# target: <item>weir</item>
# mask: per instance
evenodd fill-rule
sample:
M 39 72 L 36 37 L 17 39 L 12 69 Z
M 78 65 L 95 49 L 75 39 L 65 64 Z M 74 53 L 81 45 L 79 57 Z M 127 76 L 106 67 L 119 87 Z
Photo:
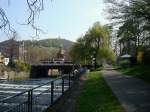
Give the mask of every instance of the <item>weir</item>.
M 14 82 L 1 82 L 0 87 L 2 91 L 0 91 L 1 95 L 0 100 L 0 112 L 42 112 L 48 109 L 48 107 L 52 106 L 64 93 L 72 87 L 75 81 L 79 79 L 80 75 L 84 73 L 86 71 L 80 68 L 76 74 L 71 73 L 67 74 L 63 74 L 57 78 L 51 79 L 45 78 L 47 79 L 31 79 L 33 80 L 18 83 L 18 84 Z

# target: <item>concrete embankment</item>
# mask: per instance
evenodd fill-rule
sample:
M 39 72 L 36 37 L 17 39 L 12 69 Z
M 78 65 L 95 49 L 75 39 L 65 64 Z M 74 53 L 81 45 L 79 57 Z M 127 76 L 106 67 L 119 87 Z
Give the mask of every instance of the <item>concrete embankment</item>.
M 16 80 L 27 79 L 29 78 L 29 74 L 31 74 L 29 72 L 19 71 L 12 70 L 9 68 L 5 66 L 2 66 L 1 64 L 0 69 L 0 79 L 12 80 Z

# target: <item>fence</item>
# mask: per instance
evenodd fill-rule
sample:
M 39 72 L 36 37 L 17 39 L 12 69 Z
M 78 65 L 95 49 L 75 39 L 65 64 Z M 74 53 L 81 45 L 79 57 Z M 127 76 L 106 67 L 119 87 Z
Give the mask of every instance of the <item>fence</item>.
M 65 91 L 69 90 L 69 89 L 73 84 L 79 77 L 84 71 L 83 69 L 81 70 L 75 74 L 74 73 L 70 74 L 63 75 L 49 82 L 34 88 L 28 90 L 20 93 L 14 96 L 8 97 L 2 100 L 0 100 L 0 112 L 41 112 L 45 111 L 48 107 L 54 104 L 57 100 L 59 98 L 65 93 Z

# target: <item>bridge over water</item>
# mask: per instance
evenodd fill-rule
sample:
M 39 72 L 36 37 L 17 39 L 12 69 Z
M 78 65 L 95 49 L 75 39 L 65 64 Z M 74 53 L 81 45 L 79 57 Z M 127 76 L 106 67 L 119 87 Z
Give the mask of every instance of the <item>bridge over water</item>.
M 67 74 L 63 74 L 56 78 L 45 78 L 31 79 L 24 81 L 0 81 L 0 112 L 42 112 L 44 111 L 62 96 L 64 93 L 66 91 L 72 86 L 76 79 L 78 79 L 80 75 L 81 74 L 85 72 L 85 70 L 80 68 L 74 75 L 72 71 L 71 72 Z M 68 69 L 72 69 L 73 65 L 66 65 Z M 54 68 L 60 66 L 58 67 L 62 67 L 59 65 L 55 65 Z M 44 65 L 43 68 L 47 65 Z M 49 64 L 48 67 L 46 68 L 49 68 Z
M 66 74 L 70 73 L 76 69 L 79 69 L 81 66 L 81 65 L 77 64 L 73 64 L 72 62 L 68 61 L 63 62 L 61 61 L 44 61 L 39 64 L 35 64 L 31 65 L 30 77 L 33 78 L 49 77 L 48 75 L 48 71 L 51 69 L 58 69 L 59 72 L 60 70 L 60 74 Z M 93 65 L 82 65 L 83 66 L 81 67 L 85 67 L 89 69 L 93 68 Z M 96 67 L 100 67 L 100 65 L 96 65 Z
M 58 99 L 64 94 L 64 92 L 68 90 L 72 85 L 75 80 L 78 79 L 79 75 L 86 71 L 82 69 L 81 70 L 80 65 L 69 63 L 42 63 L 40 64 L 32 65 L 31 68 L 31 76 L 30 74 L 31 79 L 23 81 L 8 81 L 0 80 L 0 112 L 42 112 L 50 106 Z M 52 78 L 48 77 L 48 70 L 51 69 L 57 69 L 62 72 L 60 76 L 56 78 Z M 75 74 L 73 73 L 74 69 L 78 69 L 79 71 Z M 45 78 L 40 78 L 43 77 Z
M 35 64 L 31 65 L 30 77 L 33 78 L 34 78 L 48 77 L 48 71 L 51 69 L 59 69 L 57 70 L 61 73 L 59 74 L 66 74 L 70 73 L 75 69 L 81 68 L 80 67 L 80 65 L 76 64 L 68 63 L 64 62 L 66 63 L 59 63 L 61 62 L 57 63 L 52 63 L 46 62 L 48 63 Z

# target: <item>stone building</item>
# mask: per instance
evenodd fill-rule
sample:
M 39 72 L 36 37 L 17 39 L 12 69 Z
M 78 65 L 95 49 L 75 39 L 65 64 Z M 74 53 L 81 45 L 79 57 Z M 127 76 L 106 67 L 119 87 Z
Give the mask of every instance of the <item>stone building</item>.
M 7 58 L 12 58 L 17 60 L 24 61 L 24 54 L 25 50 L 24 52 L 24 46 L 22 46 L 22 43 L 14 40 L 12 39 L 8 40 L 7 40 L 0 43 L 0 51 L 3 56 Z
M 56 60 L 63 61 L 65 60 L 65 50 L 61 49 L 63 48 L 61 46 L 57 54 Z

